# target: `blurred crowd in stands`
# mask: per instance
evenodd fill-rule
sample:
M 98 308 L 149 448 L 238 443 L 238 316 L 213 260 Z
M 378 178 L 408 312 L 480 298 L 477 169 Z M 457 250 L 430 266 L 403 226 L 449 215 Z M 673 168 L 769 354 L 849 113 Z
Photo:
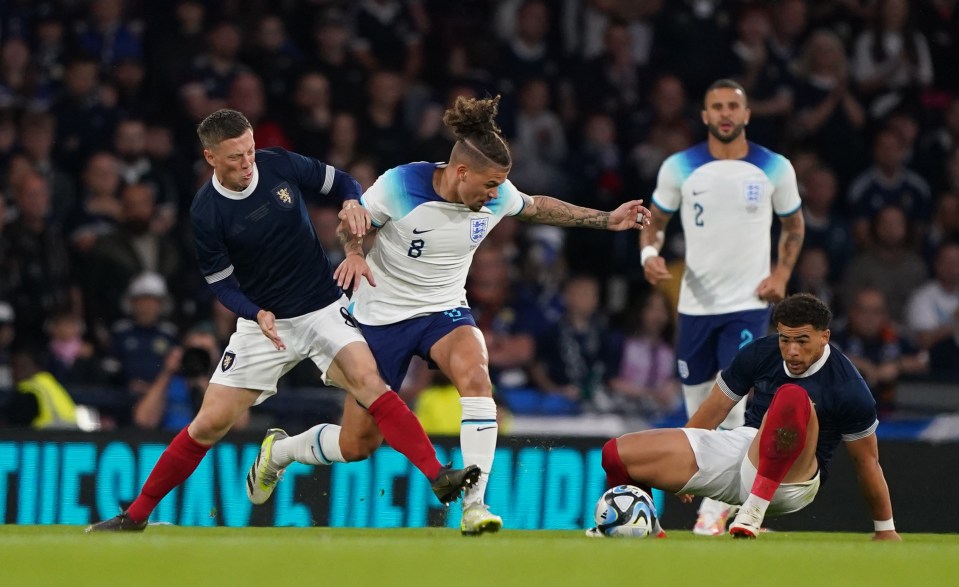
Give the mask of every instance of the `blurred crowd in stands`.
M 5 0 L 0 5 L 0 398 L 5 423 L 56 427 L 61 418 L 52 396 L 94 407 L 100 426 L 178 429 L 188 422 L 237 320 L 213 298 L 195 265 L 189 216 L 190 199 L 211 174 L 194 132 L 197 123 L 219 107 L 236 108 L 253 122 L 257 147 L 279 146 L 321 159 L 353 174 L 365 188 L 388 167 L 413 160 L 444 161 L 453 142 L 440 118 L 456 96 L 503 95 L 499 120 L 515 157 L 510 179 L 521 189 L 609 211 L 628 198 L 650 198 L 662 160 L 706 137 L 698 115 L 704 90 L 715 78 L 733 77 L 747 88 L 752 114 L 747 137 L 791 158 L 804 200 L 807 239 L 790 290 L 813 292 L 836 311 L 833 340 L 854 359 L 886 414 L 895 414 L 897 384 L 903 376 L 959 379 L 959 3 L 955 0 L 228 0 Z M 663 289 L 651 289 L 641 275 L 637 235 L 524 225 L 506 219 L 475 254 L 467 295 L 488 343 L 491 369 L 501 404 L 519 414 L 623 413 L 654 421 L 682 412 L 672 344 L 683 244 L 678 220 L 672 223 L 664 252 L 676 276 Z M 281 381 L 283 393 L 263 406 L 263 416 L 297 429 L 339 412 L 336 393 L 312 393 L 321 380 L 308 361 Z M 411 371 L 404 393 L 427 413 L 454 392 L 421 364 Z M 343 257 L 335 238 L 339 201 L 312 206 L 317 234 L 335 265 Z

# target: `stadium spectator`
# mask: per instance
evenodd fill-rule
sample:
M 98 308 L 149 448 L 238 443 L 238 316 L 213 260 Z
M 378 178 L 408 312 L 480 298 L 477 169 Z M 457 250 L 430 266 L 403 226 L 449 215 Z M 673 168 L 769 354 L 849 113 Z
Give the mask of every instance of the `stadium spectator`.
M 884 129 L 877 134 L 873 143 L 873 164 L 854 179 L 849 190 L 848 203 L 853 223 L 853 235 L 857 247 L 863 249 L 869 242 L 869 220 L 885 206 L 894 205 L 902 207 L 910 222 L 910 238 L 920 239 L 932 213 L 932 198 L 929 187 L 924 179 L 905 165 L 906 157 L 905 141 L 894 129 Z
M 313 53 L 306 58 L 306 71 L 315 71 L 325 76 L 329 83 L 332 108 L 336 111 L 346 111 L 353 110 L 363 101 L 366 73 L 350 48 L 351 30 L 346 18 L 341 14 L 332 11 L 317 18 L 312 30 Z
M 952 329 L 951 336 L 939 340 L 929 351 L 930 370 L 934 376 L 944 378 L 948 381 L 955 381 L 956 376 L 959 376 L 959 307 L 951 317 Z
M 917 344 L 926 351 L 940 341 L 950 337 L 954 330 L 953 317 L 959 307 L 959 241 L 948 241 L 941 244 L 936 253 L 933 274 L 933 278 L 914 291 L 906 309 L 906 324 Z
M 812 149 L 838 173 L 841 188 L 846 185 L 856 171 L 862 167 L 863 155 L 863 145 L 860 138 L 862 129 L 866 122 L 866 115 L 850 86 L 847 58 L 841 40 L 835 33 L 825 30 L 818 30 L 812 34 L 804 44 L 801 58 L 797 64 L 797 84 L 794 101 L 794 115 L 791 125 L 791 139 Z
M 403 2 L 399 0 L 362 0 L 357 8 L 355 19 L 355 29 L 351 45 L 356 58 L 371 75 L 383 70 L 399 73 L 405 82 L 411 83 L 420 77 L 423 65 L 423 47 L 421 32 L 425 27 L 426 16 L 418 2 Z
M 793 277 L 787 290 L 794 293 L 809 293 L 814 295 L 832 308 L 839 306 L 832 284 L 829 279 L 830 269 L 830 262 L 827 252 L 820 247 L 804 247 L 799 259 Z
M 608 24 L 603 37 L 603 52 L 598 56 L 582 63 L 581 70 L 576 77 L 577 106 L 580 110 L 603 112 L 613 117 L 619 125 L 625 125 L 636 111 L 642 108 L 649 89 L 650 81 L 648 71 L 639 64 L 631 50 L 629 30 L 623 22 L 613 21 Z
M 113 145 L 113 136 L 117 115 L 115 107 L 104 100 L 104 93 L 99 78 L 99 61 L 78 54 L 66 66 L 63 86 L 51 105 L 51 112 L 57 119 L 57 138 L 55 154 L 69 173 L 77 173 L 80 169 L 87 153 L 103 150 L 109 150 Z
M 837 180 L 832 170 L 826 166 L 818 164 L 799 177 L 803 202 L 803 212 L 806 232 L 803 245 L 805 250 L 816 248 L 825 252 L 829 271 L 828 278 L 830 282 L 837 282 L 854 252 L 851 229 L 844 216 L 839 213 L 835 204 L 838 190 Z M 830 304 L 832 299 L 819 296 L 825 303 Z
M 146 389 L 137 395 L 133 408 L 133 423 L 140 429 L 160 429 L 173 432 L 183 429 L 195 416 L 200 406 L 211 375 L 222 352 L 212 333 L 202 328 L 195 328 L 187 332 L 178 346 L 171 347 L 163 361 L 162 368 Z M 237 430 L 245 428 L 249 420 L 249 411 L 243 413 L 234 426 Z
M 159 274 L 145 271 L 134 278 L 125 293 L 122 305 L 126 316 L 111 325 L 110 352 L 111 359 L 115 361 L 119 383 L 130 393 L 142 394 L 161 370 L 163 359 L 177 342 L 177 328 L 164 318 L 169 315 L 171 303 L 166 284 Z M 122 423 L 126 423 L 130 420 L 126 417 Z
M 147 126 L 145 120 L 132 118 L 119 121 L 116 128 L 114 142 L 114 149 L 120 164 L 119 172 L 125 186 L 137 184 L 148 186 L 152 190 L 154 198 L 155 214 L 150 227 L 157 233 L 164 234 L 169 231 L 176 219 L 179 199 L 177 192 L 177 183 L 168 170 L 156 166 L 148 154 L 147 141 Z
M 843 307 L 850 307 L 855 292 L 866 287 L 874 287 L 883 293 L 890 318 L 898 325 L 903 325 L 905 316 L 905 306 L 911 293 L 926 280 L 927 272 L 922 259 L 908 245 L 908 225 L 906 216 L 901 207 L 891 205 L 883 208 L 872 217 L 870 224 L 870 246 L 853 257 L 844 273 L 841 287 L 843 298 Z
M 65 225 L 65 234 L 74 253 L 72 261 L 78 270 L 83 270 L 89 253 L 93 248 L 97 239 L 113 232 L 117 229 L 122 213 L 122 207 L 119 199 L 120 175 L 120 165 L 115 156 L 107 152 L 97 152 L 90 155 L 81 178 L 81 200 L 78 209 Z
M 88 54 L 97 58 L 104 73 L 122 59 L 142 59 L 143 51 L 140 41 L 134 33 L 131 24 L 124 19 L 124 0 L 92 0 L 89 5 L 89 18 L 77 24 L 76 38 L 81 49 Z
M 325 158 L 334 166 L 346 168 L 361 156 L 358 125 L 356 117 L 348 112 L 338 112 L 333 115 L 330 134 L 330 145 Z
M 121 301 L 126 290 L 135 276 L 145 271 L 159 273 L 169 286 L 175 284 L 181 265 L 181 253 L 175 241 L 168 235 L 161 235 L 151 231 L 156 214 L 155 195 L 150 186 L 145 184 L 130 184 L 123 188 L 120 197 L 122 211 L 120 224 L 117 230 L 98 239 L 91 253 L 85 279 L 86 300 L 89 313 L 94 319 L 94 328 L 100 328 L 112 323 L 120 317 Z
M 628 310 L 626 320 L 626 334 L 623 343 L 619 369 L 608 382 L 610 393 L 615 412 L 640 416 L 652 422 L 671 415 L 682 409 L 682 396 L 680 384 L 675 372 L 676 356 L 673 344 L 675 327 L 672 310 L 665 295 L 660 291 L 653 289 Z
M 921 250 L 922 255 L 931 272 L 934 268 L 935 256 L 941 245 L 950 241 L 959 241 L 959 193 L 948 192 L 942 194 L 937 198 L 935 211 L 930 225 L 926 231 Z
M 286 116 L 285 134 L 289 137 L 295 150 L 310 156 L 324 156 L 330 144 L 330 135 L 334 112 L 332 108 L 330 81 L 321 73 L 308 71 L 302 74 L 297 80 L 290 111 Z
M 380 166 L 388 168 L 399 164 L 406 159 L 406 152 L 412 133 L 405 116 L 405 104 L 407 96 L 407 86 L 402 77 L 397 73 L 385 70 L 371 72 L 367 86 L 367 106 L 358 119 L 359 141 L 363 149 L 375 158 Z
M 14 321 L 15 315 L 12 306 L 5 301 L 0 300 L 0 397 L 4 397 L 14 389 L 14 381 L 11 362 L 12 359 L 11 354 L 15 333 Z
M 550 93 L 546 81 L 540 78 L 524 79 L 519 89 L 519 106 L 515 120 L 515 136 L 510 139 L 514 159 L 510 174 L 519 185 L 527 186 L 531 193 L 557 193 L 568 196 L 566 187 L 567 181 L 564 166 L 568 153 L 566 138 L 560 118 L 550 109 Z
M 104 385 L 109 383 L 101 364 L 102 358 L 90 341 L 84 339 L 84 324 L 81 318 L 70 312 L 54 313 L 48 320 L 46 329 L 49 337 L 45 362 L 47 369 L 55 379 L 70 389 L 74 385 Z
M 769 305 L 782 299 L 802 246 L 804 223 L 795 172 L 788 159 L 746 139 L 745 129 L 751 115 L 744 89 L 734 80 L 722 79 L 715 81 L 703 96 L 701 118 L 708 131 L 708 140 L 671 156 L 662 164 L 652 199 L 652 228 L 640 234 L 640 266 L 652 286 L 673 280 L 663 254 L 667 225 L 678 210 L 685 238 L 685 262 L 677 308 L 679 313 L 677 351 L 677 363 L 688 415 L 692 416 L 709 393 L 718 372 L 727 367 L 737 349 L 766 334 L 769 318 Z M 701 505 L 694 534 L 716 536 L 724 533 L 731 506 L 708 499 Z M 770 264 L 772 256 L 770 232 L 774 215 L 782 226 L 775 265 Z M 722 425 L 728 429 L 741 426 L 745 405 L 733 406 Z M 728 238 L 730 232 L 736 232 L 737 239 Z
M 934 77 L 929 49 L 925 36 L 916 29 L 908 0 L 878 0 L 875 4 L 873 21 L 868 29 L 863 31 L 855 40 L 851 65 L 851 73 L 862 95 L 866 96 L 868 112 L 873 120 L 880 120 L 894 108 L 905 107 L 914 110 L 919 109 L 922 90 L 932 84 Z
M 17 426 L 27 426 L 41 430 L 72 430 L 77 429 L 76 406 L 67 390 L 48 372 L 43 370 L 40 365 L 39 351 L 31 345 L 24 345 L 21 340 L 11 358 L 13 376 L 16 383 L 16 391 L 0 409 L 0 413 L 8 423 Z
M 281 112 L 289 106 L 291 97 L 294 92 L 294 84 L 303 56 L 299 49 L 287 33 L 286 26 L 282 18 L 276 14 L 267 14 L 259 20 L 253 38 L 243 58 L 244 62 L 250 66 L 262 82 L 268 108 L 267 112 Z
M 249 72 L 238 73 L 230 85 L 227 103 L 229 107 L 244 113 L 254 126 L 254 135 L 264 148 L 277 146 L 286 149 L 292 148 L 292 144 L 283 129 L 277 121 L 273 119 L 268 115 L 266 97 L 262 81 L 256 74 Z
M 890 320 L 886 308 L 886 302 L 881 291 L 874 288 L 863 288 L 853 294 L 846 327 L 837 331 L 832 338 L 833 342 L 857 368 L 871 390 L 876 400 L 876 408 L 880 416 L 887 416 L 894 411 L 898 383 L 902 375 L 919 374 L 927 371 L 928 355 L 911 344 Z
M 808 293 L 789 296 L 776 307 L 773 318 L 779 335 L 763 337 L 742 348 L 714 385 L 708 398 L 683 428 L 637 432 L 610 440 L 602 449 L 602 463 L 609 488 L 622 484 L 652 486 L 680 494 L 706 496 L 741 505 L 729 533 L 738 538 L 758 538 L 765 517 L 797 512 L 811 503 L 828 476 L 828 466 L 836 446 L 843 441 L 849 453 L 874 525 L 873 540 L 901 540 L 896 532 L 888 487 L 879 462 L 876 430 L 879 424 L 872 395 L 850 360 L 829 343 L 831 311 Z M 737 403 L 753 392 L 745 426 L 730 430 L 713 430 Z M 595 528 L 586 535 L 603 536 Z
M 510 22 L 515 24 L 515 29 L 512 33 L 502 37 L 497 64 L 498 86 L 505 96 L 512 96 L 526 79 L 541 79 L 547 82 L 552 93 L 556 91 L 562 68 L 562 63 L 550 42 L 551 12 L 549 4 L 542 0 L 522 0 L 518 5 Z
M 27 112 L 21 118 L 19 134 L 23 153 L 35 171 L 45 179 L 51 191 L 51 219 L 62 226 L 74 212 L 77 204 L 74 181 L 58 164 L 53 157 L 56 120 L 47 112 Z
M 239 26 L 231 21 L 222 19 L 214 23 L 207 34 L 207 48 L 205 52 L 195 57 L 187 74 L 188 81 L 199 82 L 205 90 L 213 109 L 221 107 L 225 104 L 233 81 L 238 75 L 250 69 L 238 60 L 242 42 L 242 35 Z
M 81 295 L 74 282 L 74 277 L 60 227 L 50 222 L 51 193 L 46 179 L 30 170 L 17 184 L 13 193 L 18 213 L 17 219 L 4 229 L 2 236 L 6 239 L 7 256 L 6 279 L 9 289 L 9 300 L 15 311 L 17 337 L 24 342 L 39 347 L 45 342 L 44 323 L 53 312 L 68 311 L 79 313 Z
M 147 68 L 150 74 L 152 90 L 159 95 L 164 96 L 173 94 L 184 80 L 188 79 L 189 66 L 194 58 L 206 50 L 205 21 L 207 15 L 206 4 L 203 0 L 177 0 L 171 11 L 165 3 L 155 16 L 149 19 L 149 24 L 146 28 Z M 151 5 L 157 7 L 162 5 Z
M 534 407 L 534 413 L 557 414 L 576 414 L 583 410 L 608 410 L 613 408 L 608 399 L 607 384 L 618 373 L 622 347 L 621 335 L 609 328 L 607 318 L 600 309 L 600 289 L 598 281 L 590 275 L 574 275 L 564 284 L 562 298 L 565 310 L 558 322 L 543 332 L 536 340 L 536 354 L 531 371 L 532 381 L 545 395 L 541 404 Z

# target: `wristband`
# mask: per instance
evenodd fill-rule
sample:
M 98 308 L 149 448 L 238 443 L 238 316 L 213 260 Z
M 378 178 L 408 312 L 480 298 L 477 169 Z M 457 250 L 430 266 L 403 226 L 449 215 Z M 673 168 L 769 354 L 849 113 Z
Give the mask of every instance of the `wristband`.
M 652 257 L 659 256 L 659 250 L 657 250 L 655 246 L 647 245 L 641 249 L 641 266 L 645 266 L 645 263 Z
M 894 531 L 895 527 L 893 518 L 889 518 L 891 519 L 881 521 L 877 520 L 874 520 L 874 526 L 875 532 L 886 531 Z

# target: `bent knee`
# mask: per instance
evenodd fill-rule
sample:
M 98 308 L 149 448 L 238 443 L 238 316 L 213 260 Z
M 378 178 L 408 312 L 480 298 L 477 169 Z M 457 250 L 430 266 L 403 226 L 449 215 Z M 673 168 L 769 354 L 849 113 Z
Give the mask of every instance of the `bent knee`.
M 488 371 L 481 367 L 475 367 L 469 371 L 466 375 L 454 382 L 462 397 L 492 397 L 492 383 Z
M 355 438 L 341 438 L 340 448 L 343 457 L 346 462 L 352 462 L 361 461 L 369 458 L 380 445 L 382 441 L 380 435 L 372 435 Z

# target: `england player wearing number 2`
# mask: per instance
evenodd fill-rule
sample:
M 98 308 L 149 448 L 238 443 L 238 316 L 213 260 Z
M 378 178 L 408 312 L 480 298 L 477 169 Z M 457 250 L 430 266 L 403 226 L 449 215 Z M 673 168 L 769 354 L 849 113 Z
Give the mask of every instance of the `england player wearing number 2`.
M 674 212 L 680 213 L 685 241 L 685 268 L 680 289 L 677 351 L 678 367 L 688 415 L 692 416 L 709 393 L 717 372 L 725 368 L 739 348 L 766 334 L 769 326 L 769 305 L 782 299 L 804 237 L 804 225 L 794 168 L 786 158 L 746 139 L 745 130 L 751 116 L 743 87 L 731 80 L 718 80 L 705 92 L 702 119 L 708 130 L 708 141 L 671 156 L 662 164 L 653 196 L 651 228 L 640 235 L 641 261 L 646 279 L 654 285 L 671 277 L 661 253 L 663 232 Z M 722 535 L 732 506 L 704 499 L 693 532 L 700 535 Z M 771 247 L 770 230 L 773 214 L 779 217 L 782 226 L 776 266 L 770 271 Z M 743 424 L 745 402 L 739 403 L 720 426 L 729 430 Z
M 317 238 L 307 212 L 305 199 L 332 196 L 356 200 L 360 188 L 351 176 L 317 160 L 276 148 L 256 151 L 251 124 L 240 112 L 223 108 L 207 117 L 197 128 L 206 161 L 213 167 L 213 177 L 195 196 L 191 214 L 199 266 L 208 284 L 223 304 L 239 316 L 237 327 L 211 380 L 196 418 L 176 436 L 161 456 L 134 502 L 121 514 L 89 527 L 88 531 L 141 531 L 146 527 L 149 516 L 161 499 L 191 475 L 211 446 L 225 435 L 239 417 L 250 407 L 276 393 L 278 378 L 307 357 L 322 371 L 325 382 L 345 388 L 356 401 L 350 401 L 395 450 L 405 455 L 428 477 L 439 500 L 447 504 L 478 479 L 480 471 L 476 466 L 455 470 L 441 465 L 420 423 L 399 396 L 385 386 L 366 341 L 346 311 L 346 298 L 333 278 L 333 269 Z M 263 503 L 272 492 L 281 471 L 271 465 L 276 458 L 320 465 L 322 453 L 278 443 L 287 435 L 276 429 L 268 431 L 246 481 L 247 494 L 254 503 Z M 357 453 L 355 446 L 348 444 L 334 449 L 347 458 Z

